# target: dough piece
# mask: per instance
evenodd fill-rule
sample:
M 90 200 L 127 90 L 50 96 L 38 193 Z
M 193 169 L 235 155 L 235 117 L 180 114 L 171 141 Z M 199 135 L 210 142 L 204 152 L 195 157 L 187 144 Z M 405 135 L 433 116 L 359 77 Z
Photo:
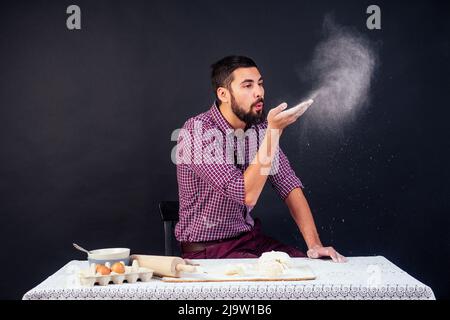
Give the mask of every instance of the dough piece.
M 284 270 L 282 264 L 276 261 L 266 261 L 259 264 L 259 274 L 263 276 L 268 277 L 275 278 L 283 274 Z
M 262 254 L 257 263 L 258 267 L 258 271 L 260 275 L 268 277 L 277 277 L 283 274 L 292 264 L 291 258 L 288 254 L 283 252 L 272 251 L 268 252 Z
M 283 269 L 287 269 L 292 266 L 292 260 L 290 256 L 286 253 L 284 252 L 270 251 L 272 252 L 267 252 L 262 254 L 260 258 L 258 260 L 258 264 L 262 264 L 268 262 L 277 262 L 282 265 Z
M 245 270 L 243 266 L 238 264 L 228 264 L 230 265 L 226 265 L 224 273 L 225 275 L 229 275 L 230 276 L 235 275 L 240 276 L 245 275 Z

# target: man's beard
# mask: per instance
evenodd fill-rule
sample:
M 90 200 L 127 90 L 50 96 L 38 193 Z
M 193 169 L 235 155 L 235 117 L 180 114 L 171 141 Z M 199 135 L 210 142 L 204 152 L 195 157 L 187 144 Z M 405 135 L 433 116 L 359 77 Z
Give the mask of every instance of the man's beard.
M 257 104 L 264 101 L 262 98 L 258 99 L 255 103 L 251 105 L 250 110 L 246 112 L 237 104 L 232 93 L 231 94 L 231 108 L 233 112 L 239 119 L 245 123 L 246 123 L 247 128 L 248 128 L 254 125 L 260 124 L 264 121 L 266 117 L 264 109 L 261 110 L 261 112 L 254 112 L 253 109 L 256 105 Z

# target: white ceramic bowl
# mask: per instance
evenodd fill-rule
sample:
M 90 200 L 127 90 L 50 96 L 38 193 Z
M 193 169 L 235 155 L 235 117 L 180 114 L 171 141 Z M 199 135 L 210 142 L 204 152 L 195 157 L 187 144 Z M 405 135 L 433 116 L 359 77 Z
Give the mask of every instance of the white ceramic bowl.
M 123 261 L 125 265 L 129 265 L 130 259 L 130 248 L 107 248 L 104 249 L 91 250 L 88 256 L 88 260 L 91 265 L 92 263 L 99 264 L 104 264 L 108 261 L 111 265 L 117 262 Z

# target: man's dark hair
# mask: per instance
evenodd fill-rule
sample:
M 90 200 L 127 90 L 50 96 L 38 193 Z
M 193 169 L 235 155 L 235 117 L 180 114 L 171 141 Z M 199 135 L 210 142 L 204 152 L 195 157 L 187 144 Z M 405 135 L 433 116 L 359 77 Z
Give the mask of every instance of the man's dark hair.
M 228 56 L 224 58 L 211 65 L 212 70 L 211 75 L 212 86 L 218 103 L 221 103 L 217 95 L 217 90 L 219 87 L 223 87 L 231 91 L 231 84 L 234 79 L 233 78 L 232 74 L 236 69 L 241 68 L 246 68 L 257 67 L 256 63 L 251 59 L 247 57 L 243 56 Z

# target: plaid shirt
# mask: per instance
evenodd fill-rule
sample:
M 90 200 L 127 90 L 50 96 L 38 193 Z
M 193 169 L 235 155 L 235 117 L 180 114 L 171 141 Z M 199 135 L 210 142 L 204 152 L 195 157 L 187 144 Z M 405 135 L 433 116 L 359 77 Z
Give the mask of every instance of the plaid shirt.
M 238 135 L 222 115 L 217 105 L 213 104 L 210 110 L 188 120 L 184 125 L 178 139 L 176 155 L 177 165 L 177 175 L 179 190 L 179 220 L 175 229 L 175 234 L 178 241 L 187 242 L 199 242 L 220 240 L 234 237 L 253 228 L 254 221 L 250 214 L 253 208 L 245 205 L 244 172 L 253 159 L 252 155 L 256 154 L 260 142 L 249 139 L 239 140 L 244 142 L 239 144 Z M 284 201 L 291 191 L 297 188 L 304 188 L 300 180 L 292 169 L 285 154 L 278 148 L 276 158 L 273 163 L 272 170 L 276 167 L 277 173 L 268 175 L 268 180 Z M 250 127 L 262 142 L 267 126 L 267 122 Z M 225 157 L 231 157 L 231 161 L 217 161 L 217 155 Z M 201 139 L 195 138 L 195 134 L 202 134 Z M 189 144 L 190 148 L 185 148 Z

